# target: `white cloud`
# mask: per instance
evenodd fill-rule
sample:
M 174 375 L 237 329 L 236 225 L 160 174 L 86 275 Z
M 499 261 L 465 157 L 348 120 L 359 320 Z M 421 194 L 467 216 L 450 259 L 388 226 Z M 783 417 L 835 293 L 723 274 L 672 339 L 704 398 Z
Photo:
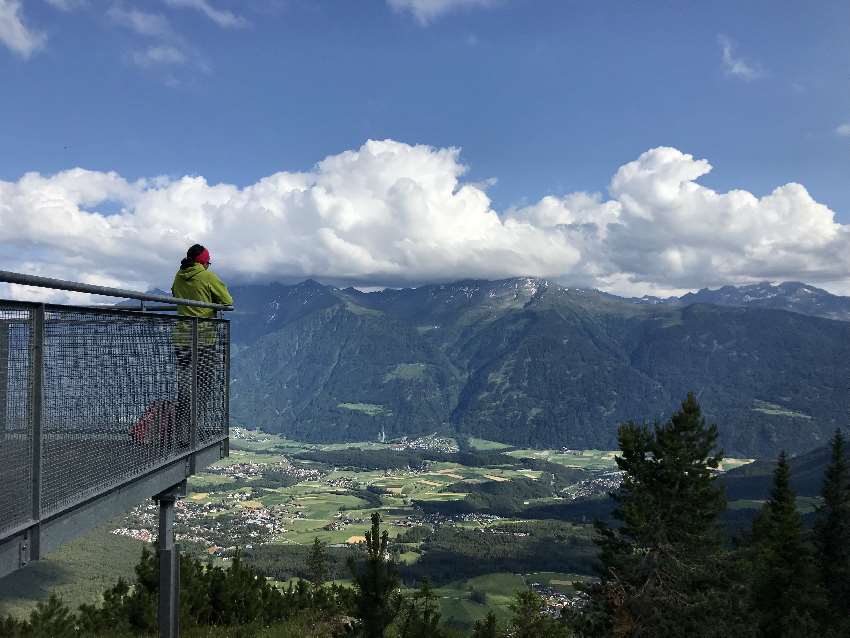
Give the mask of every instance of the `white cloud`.
M 189 244 L 200 241 L 212 250 L 216 267 L 229 281 L 316 276 L 373 285 L 399 284 L 473 277 L 544 276 L 620 292 L 662 294 L 717 284 L 789 279 L 822 282 L 845 281 L 850 274 L 850 227 L 836 222 L 833 211 L 815 201 L 801 184 L 785 184 L 762 198 L 741 189 L 720 193 L 697 183 L 711 168 L 709 163 L 669 147 L 655 148 L 616 170 L 607 195 L 580 193 L 543 198 L 533 205 L 496 212 L 481 185 L 465 183 L 458 149 L 415 146 L 387 140 L 366 142 L 362 147 L 325 158 L 308 172 L 278 172 L 242 189 L 230 184 L 208 184 L 202 177 L 160 178 L 130 182 L 116 174 L 74 169 L 46 177 L 32 172 L 13 182 L 0 181 L 0 268 L 88 281 L 98 278 L 132 288 L 168 287 L 179 259 Z M 97 210 L 107 201 L 112 211 L 118 201 L 121 211 L 110 215 Z
M 0 42 L 10 49 L 14 53 L 25 59 L 29 58 L 33 53 L 44 47 L 47 41 L 47 37 L 44 33 L 30 29 L 25 23 L 21 9 L 21 4 L 19 0 L 0 0 Z
M 730 75 L 746 80 L 753 80 L 763 76 L 763 72 L 758 66 L 754 65 L 735 55 L 732 41 L 724 35 L 719 35 L 718 39 L 721 49 L 722 60 L 725 72 Z
M 163 0 L 167 5 L 174 8 L 187 8 L 196 10 L 202 13 L 220 27 L 225 28 L 240 28 L 248 25 L 248 21 L 243 17 L 235 14 L 229 10 L 219 9 L 212 6 L 208 0 Z
M 88 6 L 87 0 L 46 0 L 46 2 L 55 8 L 62 11 L 69 12 Z
M 170 45 L 157 45 L 138 50 L 131 53 L 132 60 L 137 66 L 146 67 L 150 67 L 160 65 L 183 65 L 186 61 L 186 55 L 179 49 Z
M 835 131 L 837 135 L 844 137 L 850 137 L 850 121 L 839 125 Z
M 144 36 L 156 38 L 169 38 L 174 35 L 170 24 L 166 17 L 160 14 L 150 13 L 133 8 L 127 9 L 120 5 L 113 5 L 107 12 L 108 17 L 116 23 Z
M 386 0 L 390 7 L 399 12 L 409 11 L 422 25 L 426 25 L 442 15 L 459 9 L 477 7 L 487 7 L 495 4 L 495 0 Z
M 158 72 L 166 85 L 174 87 L 182 84 L 181 79 L 174 76 L 169 69 L 173 70 L 177 67 L 182 67 L 186 71 L 198 71 L 208 74 L 212 71 L 201 53 L 175 31 L 167 17 L 158 13 L 152 13 L 116 4 L 108 10 L 107 15 L 114 23 L 148 39 L 152 44 L 130 50 L 127 55 L 127 60 L 141 68 Z

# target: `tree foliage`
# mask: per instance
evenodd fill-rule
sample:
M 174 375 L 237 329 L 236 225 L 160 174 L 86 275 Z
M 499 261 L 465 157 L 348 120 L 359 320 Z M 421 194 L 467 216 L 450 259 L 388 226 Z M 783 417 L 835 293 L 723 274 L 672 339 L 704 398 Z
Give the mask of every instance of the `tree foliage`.
M 513 616 L 506 633 L 512 638 L 568 638 L 573 635 L 563 619 L 557 618 L 546 612 L 544 600 L 532 590 L 525 590 L 517 593 L 514 601 L 510 606 Z
M 751 541 L 752 609 L 760 636 L 781 638 L 785 636 L 803 636 L 813 628 L 816 605 L 817 580 L 815 575 L 812 548 L 805 537 L 802 520 L 797 508 L 795 495 L 790 485 L 790 471 L 786 456 L 783 451 L 779 457 L 770 498 L 765 504 L 753 525 Z
M 846 443 L 841 431 L 837 429 L 831 443 L 831 458 L 826 470 L 822 492 L 823 502 L 818 511 L 818 518 L 814 530 L 814 537 L 817 553 L 821 583 L 825 591 L 829 610 L 830 622 L 838 629 L 843 628 L 850 636 L 850 620 L 847 615 L 850 608 L 850 467 L 847 460 Z
M 718 602 L 713 595 L 720 587 L 723 570 L 719 568 L 722 545 L 717 519 L 725 506 L 725 499 L 714 472 L 723 457 L 716 448 L 717 427 L 706 425 L 695 397 L 689 394 L 678 411 L 668 421 L 653 428 L 633 423 L 622 425 L 618 433 L 622 454 L 615 460 L 625 475 L 619 491 L 612 496 L 617 504 L 613 514 L 620 526 L 597 523 L 597 538 L 602 566 L 600 584 L 590 589 L 591 603 L 582 622 L 583 632 L 588 635 L 638 636 L 703 636 Z
M 355 587 L 354 606 L 354 615 L 360 620 L 355 634 L 368 638 L 383 638 L 387 628 L 394 620 L 400 609 L 401 601 L 398 594 L 399 580 L 395 565 L 388 549 L 389 540 L 387 530 L 381 532 L 380 527 L 381 516 L 377 511 L 371 515 L 371 530 L 365 533 L 365 542 L 366 554 L 363 560 L 357 561 L 352 557 L 349 564 Z

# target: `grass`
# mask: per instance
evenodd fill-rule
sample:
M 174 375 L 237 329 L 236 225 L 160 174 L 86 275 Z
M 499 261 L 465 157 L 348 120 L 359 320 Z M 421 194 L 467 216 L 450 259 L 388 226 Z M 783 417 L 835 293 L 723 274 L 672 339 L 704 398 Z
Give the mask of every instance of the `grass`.
M 525 582 L 529 585 L 532 583 L 540 583 L 566 593 L 573 593 L 576 589 L 573 583 L 580 582 L 585 582 L 589 580 L 588 576 L 570 573 L 554 572 L 537 572 L 525 574 Z
M 394 369 L 385 375 L 383 381 L 386 383 L 395 379 L 402 380 L 412 380 L 422 378 L 425 374 L 427 367 L 425 363 L 402 363 L 397 365 Z
M 755 459 L 743 458 L 733 458 L 729 457 L 723 459 L 721 464 L 720 469 L 725 472 L 748 464 L 754 462 Z
M 618 451 L 602 450 L 572 450 L 568 452 L 551 450 L 517 449 L 505 453 L 516 458 L 530 458 L 542 460 L 574 468 L 603 470 L 616 468 L 615 456 Z
M 112 534 L 111 530 L 121 524 L 121 518 L 93 530 L 89 533 L 66 544 L 42 560 L 32 563 L 0 580 L 0 615 L 12 614 L 17 617 L 27 616 L 38 601 L 45 601 L 51 593 L 57 593 L 73 610 L 83 603 L 100 602 L 103 591 L 114 584 L 119 577 L 132 579 L 134 566 L 138 563 L 143 543 Z
M 483 451 L 501 450 L 513 447 L 503 443 L 473 437 L 469 439 L 469 443 L 472 448 L 476 450 Z
M 759 400 L 755 400 L 752 410 L 769 415 L 777 416 L 781 416 L 811 420 L 811 416 L 803 413 L 787 409 L 783 406 Z
M 382 405 L 366 403 L 346 403 L 337 403 L 337 407 L 366 414 L 370 416 L 378 416 L 385 415 L 389 416 L 393 414 Z

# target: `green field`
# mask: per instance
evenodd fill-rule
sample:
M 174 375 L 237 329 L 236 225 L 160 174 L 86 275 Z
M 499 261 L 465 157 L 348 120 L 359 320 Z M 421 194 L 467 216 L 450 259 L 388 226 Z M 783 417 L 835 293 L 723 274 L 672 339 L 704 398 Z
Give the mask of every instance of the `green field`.
M 470 448 L 471 447 L 476 450 L 484 451 L 497 450 L 502 450 L 511 448 L 512 446 L 502 443 L 473 437 L 469 439 Z
M 599 450 L 572 450 L 568 452 L 548 450 L 520 449 L 507 452 L 509 456 L 520 458 L 530 458 L 542 460 L 574 468 L 603 470 L 616 468 L 615 457 L 617 451 Z
M 484 483 L 504 485 L 516 480 L 539 479 L 541 471 L 506 464 L 478 467 L 452 462 L 429 462 L 428 468 L 383 470 L 337 469 L 291 456 L 303 451 L 330 452 L 354 448 L 367 452 L 392 450 L 389 444 L 370 442 L 334 444 L 308 444 L 265 433 L 240 431 L 238 437 L 231 437 L 231 455 L 214 466 L 232 475 L 205 472 L 190 478 L 188 503 L 195 507 L 214 506 L 208 521 L 224 520 L 254 511 L 278 511 L 284 529 L 265 542 L 286 546 L 309 546 L 316 537 L 336 548 L 358 543 L 367 529 L 372 512 L 381 512 L 384 527 L 393 539 L 409 530 L 413 501 L 436 503 L 466 499 L 466 487 Z M 121 577 L 130 578 L 144 543 L 110 533 L 116 527 L 133 527 L 125 516 L 61 548 L 53 555 L 0 581 L 0 613 L 24 614 L 54 591 L 72 606 L 99 601 L 102 591 Z M 566 587 L 576 576 L 550 573 L 520 574 L 497 572 L 435 587 L 444 618 L 464 627 L 485 616 L 490 607 L 504 621 L 514 594 L 534 582 Z M 577 467 L 610 467 L 610 453 L 602 451 L 575 452 L 568 455 L 558 451 L 518 450 L 507 452 L 515 458 L 539 458 Z M 276 467 L 320 468 L 320 472 L 291 486 L 280 486 L 263 479 L 262 468 L 272 464 Z M 412 567 L 423 561 L 419 543 L 397 545 L 400 564 Z M 458 520 L 451 525 L 473 531 L 522 520 Z M 507 445 L 481 439 L 471 439 L 471 448 L 482 451 L 513 450 Z M 366 404 L 345 404 L 345 409 L 368 410 L 379 407 Z M 416 374 L 419 367 L 413 364 L 395 372 L 399 374 Z M 219 557 L 214 563 L 225 564 Z

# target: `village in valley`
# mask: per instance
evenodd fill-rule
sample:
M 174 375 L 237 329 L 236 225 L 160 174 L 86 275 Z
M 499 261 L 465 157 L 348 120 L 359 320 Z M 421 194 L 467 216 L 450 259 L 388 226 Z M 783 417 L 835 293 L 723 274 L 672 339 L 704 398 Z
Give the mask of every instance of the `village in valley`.
M 392 540 L 394 556 L 402 567 L 412 568 L 427 554 L 441 530 L 454 530 L 470 543 L 478 536 L 483 543 L 533 543 L 540 523 L 526 519 L 521 512 L 467 511 L 462 507 L 475 489 L 501 494 L 516 486 L 520 508 L 598 501 L 618 486 L 621 478 L 612 452 L 592 450 L 522 450 L 491 441 L 471 439 L 472 450 L 496 459 L 480 467 L 461 462 L 460 448 L 454 439 L 438 435 L 373 442 L 323 444 L 295 442 L 278 435 L 233 426 L 230 456 L 189 479 L 188 495 L 176 504 L 176 540 L 186 552 L 225 564 L 238 553 L 250 561 L 258 548 L 310 546 L 317 537 L 331 551 L 358 552 L 373 511 L 379 511 Z M 493 571 L 436 587 L 444 614 L 465 623 L 482 616 L 486 607 L 475 602 L 476 597 L 506 614 L 514 592 L 529 587 L 542 596 L 550 613 L 556 615 L 581 600 L 575 583 L 592 578 L 589 573 L 538 571 L 533 565 L 523 573 L 500 567 L 497 561 Z M 151 501 L 130 511 L 111 533 L 145 543 L 156 542 L 156 505 Z M 353 458 L 362 453 L 384 459 L 418 459 L 395 467 L 360 467 Z M 590 520 L 582 524 L 561 523 L 559 534 L 571 529 L 582 542 L 590 542 Z M 551 468 L 577 473 L 573 481 L 557 480 Z M 545 485 L 552 485 L 528 497 L 522 490 Z
M 456 440 L 438 435 L 355 444 L 307 444 L 251 429 L 232 427 L 230 433 L 231 455 L 190 480 L 187 497 L 178 501 L 176 512 L 176 540 L 186 552 L 226 564 L 238 552 L 249 557 L 254 548 L 271 545 L 310 545 L 316 537 L 331 548 L 356 552 L 370 524 L 370 514 L 378 509 L 392 538 L 401 539 L 410 530 L 437 530 L 444 527 L 461 529 L 477 534 L 526 540 L 530 532 L 504 526 L 515 518 L 487 512 L 448 512 L 421 507 L 426 503 L 462 500 L 467 495 L 461 488 L 464 484 L 505 483 L 518 479 L 537 481 L 542 472 L 520 467 L 473 467 L 449 461 L 426 462 L 420 465 L 380 469 L 330 465 L 303 458 L 305 452 L 329 452 L 349 449 L 382 450 L 394 453 L 431 452 L 450 459 L 460 451 Z M 446 594 L 443 606 L 450 616 L 457 606 L 457 588 L 482 588 L 489 604 L 510 603 L 509 591 L 530 587 L 542 595 L 553 615 L 563 607 L 574 604 L 578 596 L 574 582 L 587 576 L 554 572 L 546 574 L 496 574 L 492 591 L 487 591 L 487 577 L 479 576 L 467 583 L 436 590 Z M 614 486 L 618 475 L 611 455 L 581 451 L 560 450 L 546 453 L 560 461 L 571 459 L 593 472 L 592 476 L 549 501 L 568 500 L 600 494 Z M 156 505 L 151 501 L 134 508 L 111 533 L 145 543 L 156 542 Z M 419 540 L 397 544 L 395 557 L 403 564 L 412 564 L 421 557 Z M 498 443 L 481 441 L 478 446 L 492 450 L 509 449 Z M 526 453 L 510 449 L 512 457 Z M 540 456 L 541 451 L 526 451 L 531 456 Z M 465 609 L 475 603 L 465 601 Z

